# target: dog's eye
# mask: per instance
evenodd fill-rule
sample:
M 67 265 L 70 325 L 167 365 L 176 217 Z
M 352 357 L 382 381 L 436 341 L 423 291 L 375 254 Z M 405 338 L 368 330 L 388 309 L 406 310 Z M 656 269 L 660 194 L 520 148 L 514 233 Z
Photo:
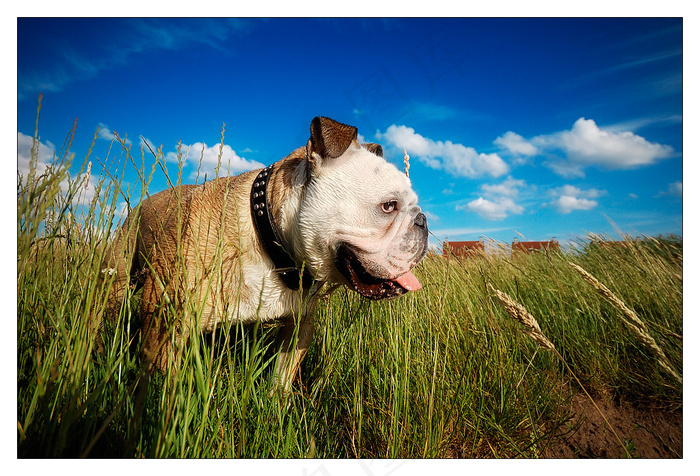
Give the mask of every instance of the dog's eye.
M 386 213 L 390 213 L 394 212 L 397 208 L 398 206 L 397 201 L 393 200 L 384 203 L 381 205 L 382 211 Z

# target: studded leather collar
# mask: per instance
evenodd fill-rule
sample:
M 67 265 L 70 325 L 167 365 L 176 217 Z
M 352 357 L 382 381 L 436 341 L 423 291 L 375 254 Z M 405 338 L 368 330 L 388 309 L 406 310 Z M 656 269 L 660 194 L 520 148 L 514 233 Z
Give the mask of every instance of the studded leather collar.
M 314 279 L 305 267 L 303 274 L 290 254 L 284 247 L 271 218 L 267 198 L 267 186 L 274 164 L 262 170 L 256 178 L 251 189 L 251 208 L 253 221 L 259 238 L 264 249 L 275 265 L 275 269 L 280 278 L 290 290 L 299 290 L 301 274 L 301 284 L 304 289 L 308 289 L 312 286 Z

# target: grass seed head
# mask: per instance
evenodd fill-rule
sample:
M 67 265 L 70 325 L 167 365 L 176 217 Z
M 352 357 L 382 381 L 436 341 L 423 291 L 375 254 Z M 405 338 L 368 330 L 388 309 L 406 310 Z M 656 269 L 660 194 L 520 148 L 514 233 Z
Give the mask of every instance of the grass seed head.
M 543 334 L 539 325 L 535 318 L 528 312 L 526 308 L 511 298 L 508 294 L 496 289 L 489 283 L 489 286 L 504 306 L 505 310 L 511 318 L 523 325 L 522 331 L 529 336 L 542 347 L 548 350 L 556 349 L 549 339 Z
M 622 312 L 628 319 L 622 318 L 623 323 L 628 327 L 639 341 L 649 349 L 655 355 L 660 366 L 682 384 L 682 377 L 673 369 L 669 360 L 664 352 L 649 333 L 645 324 L 639 318 L 635 312 L 626 306 L 626 304 L 604 285 L 588 272 L 576 264 L 568 262 L 574 269 L 605 298 Z
M 409 171 L 410 165 L 409 160 L 410 158 L 405 149 L 404 151 L 404 168 L 405 174 L 408 178 L 409 176 Z

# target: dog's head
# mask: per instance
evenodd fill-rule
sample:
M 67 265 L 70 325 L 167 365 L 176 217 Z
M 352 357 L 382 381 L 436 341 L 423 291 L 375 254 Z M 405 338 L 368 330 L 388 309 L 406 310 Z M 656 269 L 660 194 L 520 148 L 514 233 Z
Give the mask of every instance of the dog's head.
M 357 129 L 323 117 L 316 117 L 311 124 L 311 135 L 306 148 L 306 175 L 305 188 L 299 211 L 298 229 L 296 233 L 299 250 L 317 279 L 334 283 L 342 283 L 366 297 L 373 299 L 383 299 L 421 288 L 411 270 L 426 254 L 428 232 L 426 218 L 417 203 L 417 197 L 407 176 L 383 158 L 381 145 L 373 144 L 359 144 L 357 137 Z

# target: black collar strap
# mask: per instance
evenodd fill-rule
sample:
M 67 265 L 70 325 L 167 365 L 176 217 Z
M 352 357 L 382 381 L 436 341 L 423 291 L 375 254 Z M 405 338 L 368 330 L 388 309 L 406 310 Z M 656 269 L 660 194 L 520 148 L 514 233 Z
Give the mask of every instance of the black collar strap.
M 295 290 L 299 289 L 301 271 L 289 253 L 283 246 L 270 215 L 267 199 L 267 189 L 268 177 L 272 172 L 274 164 L 262 170 L 255 179 L 251 192 L 251 209 L 253 221 L 259 238 L 266 252 L 273 262 L 280 278 L 289 289 Z M 301 279 L 303 288 L 309 290 L 314 280 L 306 267 Z

